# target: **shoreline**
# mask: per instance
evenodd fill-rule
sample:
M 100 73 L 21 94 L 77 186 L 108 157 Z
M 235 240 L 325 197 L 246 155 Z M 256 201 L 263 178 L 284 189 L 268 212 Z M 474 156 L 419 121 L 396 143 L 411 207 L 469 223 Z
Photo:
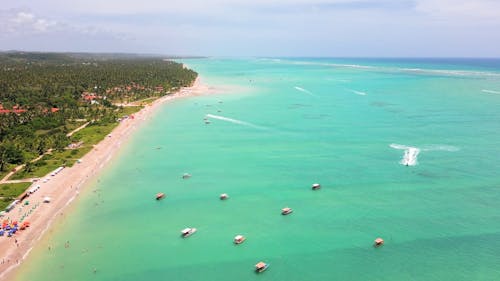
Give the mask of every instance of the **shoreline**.
M 162 105 L 175 99 L 210 94 L 215 92 L 214 88 L 208 87 L 201 82 L 199 75 L 190 87 L 184 87 L 172 94 L 161 97 L 134 114 L 134 119 L 129 118 L 120 122 L 111 133 L 97 144 L 86 154 L 81 159 L 81 163 L 76 163 L 71 167 L 63 169 L 60 173 L 53 177 L 48 174 L 42 178 L 51 178 L 47 183 L 39 183 L 41 188 L 27 199 L 30 203 L 29 205 L 17 204 L 15 208 L 8 213 L 1 220 L 8 218 L 18 221 L 23 212 L 30 215 L 25 220 L 30 222 L 31 226 L 25 230 L 18 232 L 12 237 L 0 237 L 0 281 L 14 279 L 16 273 L 31 251 L 52 227 L 55 221 L 63 215 L 63 211 L 75 201 L 83 188 L 99 176 L 101 171 L 105 165 L 109 165 L 110 161 L 117 156 L 123 144 L 130 140 L 135 131 L 155 114 Z M 47 196 L 53 200 L 49 203 L 43 203 L 43 198 Z

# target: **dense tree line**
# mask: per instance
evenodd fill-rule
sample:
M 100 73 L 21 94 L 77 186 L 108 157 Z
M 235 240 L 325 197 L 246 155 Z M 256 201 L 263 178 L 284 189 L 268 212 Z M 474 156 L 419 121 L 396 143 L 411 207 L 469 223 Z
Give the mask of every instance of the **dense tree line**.
M 192 84 L 198 74 L 194 71 L 184 68 L 182 64 L 157 58 L 148 58 L 136 57 L 132 58 L 88 55 L 80 54 L 76 55 L 49 53 L 14 53 L 0 53 L 0 102 L 5 110 L 20 109 L 26 112 L 0 113 L 0 171 L 4 170 L 7 164 L 22 164 L 44 152 L 49 148 L 62 149 L 70 142 L 66 135 L 69 130 L 67 126 L 69 121 L 78 119 L 97 120 L 101 122 L 112 122 L 116 119 L 113 103 L 167 94 L 174 89 Z M 99 103 L 92 104 L 82 99 L 83 93 L 94 93 L 100 97 Z

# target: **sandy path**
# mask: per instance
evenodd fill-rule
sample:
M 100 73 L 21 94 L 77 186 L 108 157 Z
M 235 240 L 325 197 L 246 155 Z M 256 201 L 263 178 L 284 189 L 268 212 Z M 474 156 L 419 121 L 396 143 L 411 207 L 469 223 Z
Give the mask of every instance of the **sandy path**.
M 27 199 L 30 203 L 29 205 L 19 204 L 1 220 L 7 218 L 18 220 L 24 215 L 28 216 L 24 219 L 32 225 L 24 231 L 19 231 L 12 237 L 0 236 L 0 280 L 8 280 L 13 278 L 17 267 L 21 264 L 31 250 L 47 231 L 58 216 L 63 215 L 63 210 L 79 195 L 80 191 L 90 179 L 97 176 L 99 172 L 119 150 L 124 141 L 127 141 L 140 124 L 145 122 L 163 104 L 175 98 L 213 93 L 215 89 L 204 86 L 198 78 L 192 87 L 182 88 L 177 93 L 160 98 L 134 115 L 134 119 L 129 118 L 123 121 L 114 129 L 110 135 L 103 140 L 81 159 L 82 163 L 77 163 L 72 167 L 63 169 L 60 173 L 53 177 L 48 175 L 43 178 L 51 178 L 47 183 L 39 182 L 41 188 Z M 51 203 L 42 203 L 45 196 L 51 197 Z

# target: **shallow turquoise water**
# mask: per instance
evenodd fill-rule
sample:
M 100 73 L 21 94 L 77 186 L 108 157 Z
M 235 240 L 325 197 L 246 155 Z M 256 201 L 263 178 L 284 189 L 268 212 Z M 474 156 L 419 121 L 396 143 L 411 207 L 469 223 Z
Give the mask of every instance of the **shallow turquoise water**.
M 161 109 L 155 117 L 137 133 L 116 160 L 73 206 L 72 214 L 30 256 L 17 280 L 298 280 L 500 280 L 500 163 L 500 61 L 478 60 L 283 59 L 205 59 L 184 61 L 201 74 L 208 85 L 230 85 L 228 93 L 177 100 Z M 404 150 L 392 147 L 414 147 L 420 150 L 415 167 L 402 165 Z M 253 265 L 261 260 L 271 263 L 269 270 L 259 275 L 253 273 Z M 195 226 L 199 231 L 188 239 L 180 239 L 180 229 Z M 244 234 L 248 240 L 238 246 L 231 244 L 235 234 Z M 372 248 L 373 239 L 380 236 L 387 242 L 382 248 Z M 287 205 L 295 210 L 290 216 L 281 216 L 279 210 Z M 165 200 L 156 202 L 153 195 L 160 191 L 168 194 Z M 309 188 L 315 181 L 324 187 L 314 192 Z M 220 201 L 217 196 L 228 192 L 230 200 Z M 188 181 L 180 178 L 185 171 L 193 174 Z M 203 123 L 206 114 L 211 114 L 209 126 Z M 46 250 L 47 243 L 54 246 L 51 251 Z M 62 246 L 70 240 L 71 248 Z

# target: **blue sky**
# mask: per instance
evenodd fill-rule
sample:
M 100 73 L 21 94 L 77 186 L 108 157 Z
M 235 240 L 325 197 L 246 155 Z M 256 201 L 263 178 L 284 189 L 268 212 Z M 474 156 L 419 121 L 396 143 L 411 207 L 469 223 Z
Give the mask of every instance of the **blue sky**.
M 121 52 L 219 56 L 355 56 L 388 57 L 500 57 L 500 1 L 496 0 L 268 0 L 239 1 L 229 0 L 193 0 L 171 1 L 149 0 L 2 0 L 0 11 L 0 50 L 107 52 Z

